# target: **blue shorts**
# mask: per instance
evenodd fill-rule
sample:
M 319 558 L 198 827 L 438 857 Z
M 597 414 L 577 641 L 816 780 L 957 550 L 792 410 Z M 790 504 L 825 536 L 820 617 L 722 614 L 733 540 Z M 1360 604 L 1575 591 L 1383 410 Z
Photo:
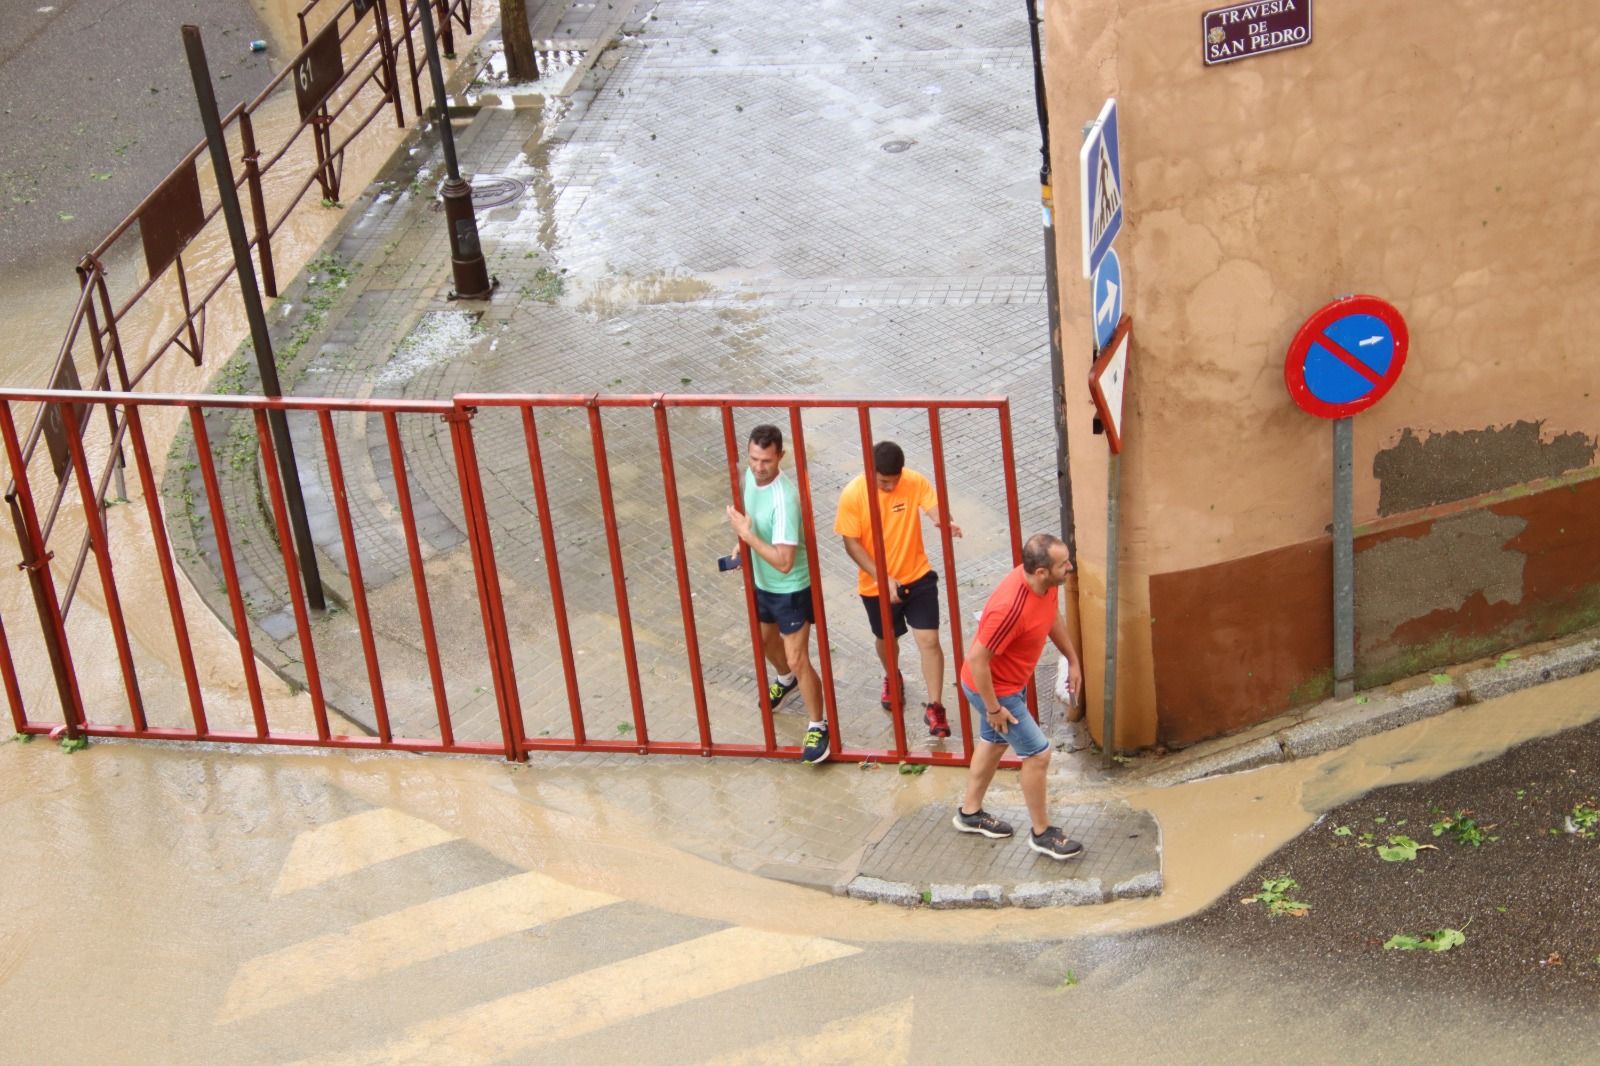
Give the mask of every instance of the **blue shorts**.
M 810 586 L 799 591 L 775 593 L 756 588 L 757 619 L 762 623 L 777 625 L 780 634 L 787 635 L 798 632 L 803 626 L 814 621 Z
M 1028 758 L 1047 750 L 1050 746 L 1049 741 L 1027 707 L 1026 689 L 1011 695 L 999 696 L 999 703 L 1016 718 L 1016 722 L 1008 725 L 1006 733 L 1002 734 L 991 727 L 987 715 L 987 707 L 977 693 L 963 684 L 962 689 L 979 720 L 981 739 L 991 744 L 1007 744 L 1019 757 Z

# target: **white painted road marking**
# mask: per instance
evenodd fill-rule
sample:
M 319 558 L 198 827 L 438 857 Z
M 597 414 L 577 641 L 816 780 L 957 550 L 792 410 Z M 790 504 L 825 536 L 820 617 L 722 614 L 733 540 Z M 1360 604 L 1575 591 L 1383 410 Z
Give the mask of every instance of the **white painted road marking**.
M 455 835 L 431 823 L 390 808 L 377 808 L 308 830 L 296 837 L 272 894 L 281 896 L 337 879 L 372 865 L 457 839 Z
M 325 935 L 258 957 L 241 966 L 229 988 L 218 1020 L 231 1022 L 333 988 L 345 982 L 365 979 L 617 902 L 617 897 L 573 887 L 530 871 L 416 905 L 359 924 L 345 932 Z
M 857 954 L 860 949 L 822 938 L 793 936 L 734 927 L 614 963 L 410 1027 L 402 1036 L 380 1047 L 304 1060 L 302 1066 L 374 1066 L 381 1064 L 484 1066 L 521 1052 L 588 1034 L 626 1021 L 772 977 Z
M 780 1038 L 706 1061 L 700 1066 L 765 1066 L 781 1062 L 787 1066 L 830 1066 L 841 1063 L 871 1063 L 875 1066 L 905 1066 L 909 1063 L 914 999 L 909 998 L 872 1011 L 831 1022 L 815 1033 L 789 1038 Z

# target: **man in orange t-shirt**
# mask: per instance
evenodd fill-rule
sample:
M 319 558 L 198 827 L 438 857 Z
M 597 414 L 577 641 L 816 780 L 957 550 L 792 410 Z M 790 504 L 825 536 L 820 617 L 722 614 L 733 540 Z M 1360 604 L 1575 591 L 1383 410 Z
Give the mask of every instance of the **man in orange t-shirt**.
M 841 493 L 834 531 L 842 535 L 845 550 L 860 569 L 858 588 L 885 672 L 880 704 L 886 712 L 892 708 L 888 671 L 898 658 L 898 639 L 910 626 L 918 649 L 927 693 L 923 717 L 933 737 L 949 737 L 950 729 L 942 698 L 944 658 L 939 639 L 940 618 L 937 575 L 930 565 L 922 541 L 921 515 L 930 514 L 936 527 L 942 527 L 949 521 L 941 512 L 934 488 L 925 477 L 904 468 L 904 452 L 895 442 L 884 441 L 874 445 L 873 460 L 888 577 L 893 639 L 884 638 L 869 499 L 864 473 L 851 480 Z M 952 537 L 962 536 L 959 526 L 948 524 Z
M 986 603 L 959 679 L 969 703 L 980 718 L 980 738 L 975 747 L 962 803 L 951 820 L 956 830 L 998 839 L 1012 836 L 1013 826 L 981 809 L 984 795 L 1008 746 L 1022 758 L 1020 782 L 1031 823 L 1029 849 L 1061 861 L 1081 856 L 1083 847 L 1049 822 L 1045 785 L 1051 754 L 1050 743 L 1027 707 L 1026 693 L 1047 637 L 1069 661 L 1072 703 L 1076 703 L 1081 685 L 1081 662 L 1060 609 L 1058 590 L 1073 569 L 1064 542 L 1050 534 L 1035 534 L 1022 546 L 1022 564 L 1008 573 Z

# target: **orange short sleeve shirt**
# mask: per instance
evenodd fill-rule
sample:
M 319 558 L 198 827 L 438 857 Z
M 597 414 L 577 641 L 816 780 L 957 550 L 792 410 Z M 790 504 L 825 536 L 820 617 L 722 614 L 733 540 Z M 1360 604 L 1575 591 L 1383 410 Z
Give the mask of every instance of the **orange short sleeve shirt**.
M 885 555 L 889 573 L 896 581 L 905 584 L 920 578 L 931 569 L 923 544 L 921 512 L 939 513 L 936 494 L 928 479 L 910 470 L 904 470 L 893 493 L 878 492 L 884 535 Z M 835 533 L 860 540 L 871 554 L 871 520 L 864 473 L 850 481 L 841 492 L 834 528 Z M 876 596 L 879 588 L 862 570 L 858 575 L 858 592 L 864 596 Z

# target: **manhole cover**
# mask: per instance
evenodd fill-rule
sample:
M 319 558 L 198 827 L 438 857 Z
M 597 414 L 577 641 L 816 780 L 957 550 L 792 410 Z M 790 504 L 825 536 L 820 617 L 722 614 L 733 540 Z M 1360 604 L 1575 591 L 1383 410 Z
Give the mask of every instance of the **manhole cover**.
M 525 193 L 525 185 L 517 179 L 500 176 L 475 176 L 472 182 L 472 201 L 475 208 L 486 209 L 506 205 L 519 199 Z
M 883 151 L 892 154 L 896 154 L 901 153 L 909 149 L 915 142 L 911 140 L 895 140 L 885 143 L 881 146 Z

